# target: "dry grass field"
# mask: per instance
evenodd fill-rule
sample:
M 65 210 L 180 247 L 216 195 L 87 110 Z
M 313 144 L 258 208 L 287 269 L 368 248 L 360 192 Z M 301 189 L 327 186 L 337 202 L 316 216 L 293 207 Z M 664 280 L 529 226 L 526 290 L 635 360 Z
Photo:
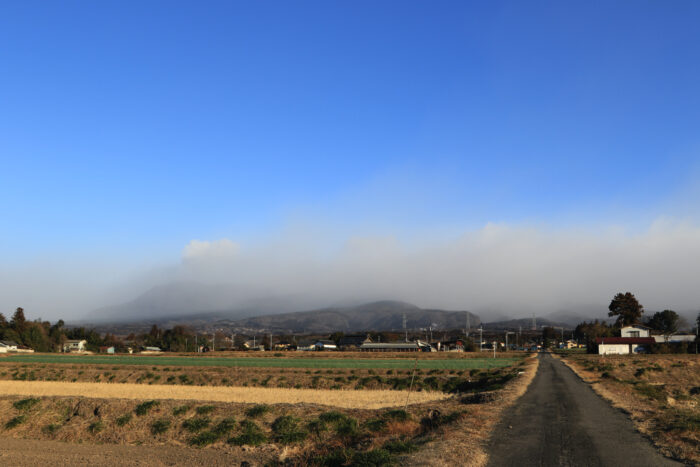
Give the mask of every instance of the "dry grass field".
M 410 403 L 420 403 L 443 400 L 449 396 L 445 393 L 434 391 L 415 392 L 384 390 L 337 390 L 242 387 L 198 387 L 194 389 L 186 386 L 166 385 L 116 384 L 71 382 L 29 381 L 0 381 L 0 394 L 42 397 L 63 396 L 110 399 L 129 399 L 133 400 L 162 399 L 193 401 L 205 401 L 274 404 L 278 403 L 289 404 L 311 403 L 346 408 L 357 408 L 376 409 L 400 406 Z
M 595 391 L 629 414 L 638 430 L 646 435 L 667 455 L 687 463 L 700 465 L 700 427 L 700 359 L 695 355 L 629 355 L 621 356 L 571 355 L 561 357 L 581 378 L 590 383 Z
M 396 463 L 415 465 L 429 459 L 461 465 L 481 465 L 486 458 L 482 447 L 500 412 L 531 379 L 536 359 L 520 357 L 507 367 L 487 369 L 417 369 L 409 405 L 404 408 L 413 370 L 350 368 L 314 369 L 290 367 L 218 367 L 63 364 L 0 361 L 0 437 L 53 440 L 94 444 L 181 446 L 185 448 L 215 450 L 232 454 L 236 460 L 258 465 L 280 463 L 287 465 L 386 465 Z

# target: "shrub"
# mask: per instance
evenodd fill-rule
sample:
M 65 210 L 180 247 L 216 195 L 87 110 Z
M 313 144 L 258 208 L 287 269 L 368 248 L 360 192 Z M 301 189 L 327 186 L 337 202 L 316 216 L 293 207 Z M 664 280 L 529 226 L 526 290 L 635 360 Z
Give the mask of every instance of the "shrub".
M 160 405 L 160 402 L 153 400 L 149 401 L 147 401 L 140 404 L 136 406 L 135 411 L 135 412 L 138 416 L 142 416 L 147 414 L 152 408 L 157 406 Z
M 218 423 L 211 431 L 219 436 L 222 436 L 227 434 L 234 429 L 235 425 L 235 419 L 231 418 L 225 418 Z
M 382 430 L 386 428 L 388 422 L 384 419 L 371 419 L 367 421 L 366 420 L 365 425 L 368 430 L 372 432 L 377 432 Z
M 203 415 L 211 413 L 215 408 L 215 406 L 211 405 L 205 405 L 196 408 L 196 413 L 200 415 Z
M 174 408 L 172 411 L 173 416 L 179 416 L 186 413 L 187 412 L 191 409 L 191 406 L 187 405 L 182 405 L 184 406 L 179 406 Z
M 351 462 L 356 452 L 352 449 L 341 448 L 332 451 L 329 453 L 318 457 L 314 459 L 314 464 L 317 465 L 332 467 L 339 467 L 347 465 Z
M 272 425 L 272 430 L 275 435 L 275 440 L 283 444 L 288 444 L 300 442 L 307 438 L 308 433 L 298 428 L 299 419 L 288 415 L 287 415 L 276 418 Z
M 271 407 L 265 404 L 257 404 L 245 410 L 245 416 L 252 418 L 256 418 L 261 416 L 271 411 Z
M 267 438 L 259 426 L 254 422 L 247 420 L 245 420 L 240 424 L 243 429 L 242 433 L 238 436 L 231 438 L 227 441 L 230 444 L 240 446 L 242 445 L 257 446 L 266 442 Z
M 417 445 L 411 441 L 407 440 L 390 440 L 383 445 L 383 449 L 393 454 L 398 454 L 414 452 L 418 449 Z
M 117 418 L 116 421 L 117 426 L 124 426 L 130 422 L 133 416 L 129 413 Z
M 200 431 L 208 426 L 212 421 L 207 417 L 200 417 L 198 418 L 192 418 L 184 421 L 182 425 L 185 429 L 191 432 L 196 432 Z
M 8 429 L 12 429 L 25 422 L 26 418 L 24 415 L 20 415 L 11 419 L 5 424 L 5 428 Z
M 203 432 L 194 437 L 189 440 L 190 445 L 202 447 L 207 445 L 212 444 L 218 440 L 220 436 L 213 432 Z
M 687 412 L 675 411 L 667 429 L 670 431 L 678 430 L 679 431 L 692 431 L 696 432 L 700 431 L 700 415 Z
M 359 434 L 358 423 L 356 419 L 349 417 L 340 421 L 336 425 L 336 433 L 341 436 L 351 437 Z
M 406 421 L 410 419 L 410 414 L 408 414 L 405 410 L 401 409 L 395 409 L 387 412 L 383 415 L 387 418 L 399 421 Z
M 352 460 L 352 465 L 359 467 L 374 467 L 390 465 L 392 463 L 391 454 L 387 451 L 383 449 L 374 449 L 366 452 L 356 452 Z
M 89 425 L 88 430 L 89 431 L 93 434 L 94 434 L 98 433 L 104 429 L 104 424 L 100 421 L 95 421 Z
M 319 419 L 310 421 L 307 425 L 307 429 L 309 432 L 318 436 L 323 432 L 327 431 L 328 429 L 325 422 Z
M 42 430 L 45 434 L 53 435 L 54 434 L 60 429 L 60 425 L 56 424 L 50 424 L 43 427 Z
M 151 430 L 152 434 L 156 435 L 164 433 L 170 428 L 171 423 L 169 419 L 160 419 L 155 421 L 151 425 Z
M 334 423 L 338 422 L 347 418 L 347 415 L 337 411 L 331 411 L 323 413 L 319 416 L 319 420 L 329 423 Z
M 13 407 L 18 410 L 28 410 L 41 401 L 37 398 L 27 398 L 15 402 L 13 403 Z
M 662 401 L 666 400 L 666 394 L 664 388 L 661 386 L 657 386 L 644 383 L 639 383 L 634 386 L 636 391 L 645 396 L 655 400 Z

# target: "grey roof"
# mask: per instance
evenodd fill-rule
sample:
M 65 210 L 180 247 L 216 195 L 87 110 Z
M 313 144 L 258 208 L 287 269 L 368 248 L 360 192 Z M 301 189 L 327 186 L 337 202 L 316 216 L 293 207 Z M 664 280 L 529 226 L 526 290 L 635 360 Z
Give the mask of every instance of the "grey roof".
M 409 343 L 365 343 L 360 346 L 360 349 L 415 349 L 420 348 L 418 344 L 414 342 Z
M 2 340 L 1 342 L 0 340 L 0 344 L 2 344 L 9 347 L 10 346 L 16 346 L 18 345 L 16 342 L 7 340 Z

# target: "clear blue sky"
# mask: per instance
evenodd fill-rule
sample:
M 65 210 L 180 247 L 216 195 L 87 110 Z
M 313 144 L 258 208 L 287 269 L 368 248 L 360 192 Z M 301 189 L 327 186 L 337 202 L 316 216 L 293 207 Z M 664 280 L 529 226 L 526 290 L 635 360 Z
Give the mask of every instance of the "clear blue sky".
M 488 222 L 598 223 L 617 219 L 626 222 L 663 214 L 696 215 L 698 208 L 668 212 L 697 187 L 700 132 L 700 1 L 558 2 L 415 2 L 403 1 L 238 2 L 58 2 L 32 1 L 4 2 L 0 22 L 0 255 L 12 259 L 41 254 L 114 255 L 175 255 L 192 239 L 234 238 L 272 231 L 296 216 L 316 216 L 319 222 L 392 226 L 405 232 L 422 225 L 478 226 Z

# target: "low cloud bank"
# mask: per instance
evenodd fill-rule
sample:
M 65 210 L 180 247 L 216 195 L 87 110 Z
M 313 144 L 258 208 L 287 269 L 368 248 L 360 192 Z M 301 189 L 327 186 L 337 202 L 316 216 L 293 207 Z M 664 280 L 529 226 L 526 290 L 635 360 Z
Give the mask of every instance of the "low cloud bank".
M 0 312 L 9 315 L 17 305 L 25 307 L 30 317 L 78 319 L 96 308 L 130 301 L 153 286 L 181 281 L 236 285 L 242 304 L 267 296 L 295 300 L 300 308 L 381 299 L 399 299 L 425 307 L 472 310 L 488 320 L 502 316 L 520 317 L 568 310 L 604 316 L 609 299 L 618 291 L 633 291 L 649 311 L 669 308 L 681 311 L 700 310 L 700 225 L 660 219 L 641 231 L 632 232 L 619 228 L 557 230 L 545 227 L 492 224 L 456 236 L 428 235 L 408 241 L 394 236 L 331 234 L 308 228 L 255 240 L 224 239 L 194 240 L 183 247 L 180 258 L 155 270 L 142 268 L 109 275 L 110 265 L 72 267 L 71 263 L 47 265 L 33 264 L 20 269 L 0 268 Z
M 341 301 L 386 298 L 402 299 L 426 307 L 440 307 L 525 316 L 533 312 L 540 314 L 563 310 L 599 310 L 602 315 L 613 294 L 619 291 L 633 291 L 649 310 L 667 308 L 686 310 L 700 308 L 700 291 L 697 285 L 700 269 L 700 226 L 661 219 L 641 232 L 631 233 L 619 228 L 592 230 L 556 230 L 544 228 L 491 224 L 448 240 L 432 241 L 428 238 L 408 244 L 390 236 L 352 236 L 333 247 L 314 235 L 293 235 L 294 240 L 279 238 L 260 244 L 238 244 L 226 239 L 209 242 L 194 241 L 184 248 L 182 265 L 176 271 L 177 278 L 214 282 L 228 282 L 272 291 L 277 294 L 309 296 L 320 305 Z

